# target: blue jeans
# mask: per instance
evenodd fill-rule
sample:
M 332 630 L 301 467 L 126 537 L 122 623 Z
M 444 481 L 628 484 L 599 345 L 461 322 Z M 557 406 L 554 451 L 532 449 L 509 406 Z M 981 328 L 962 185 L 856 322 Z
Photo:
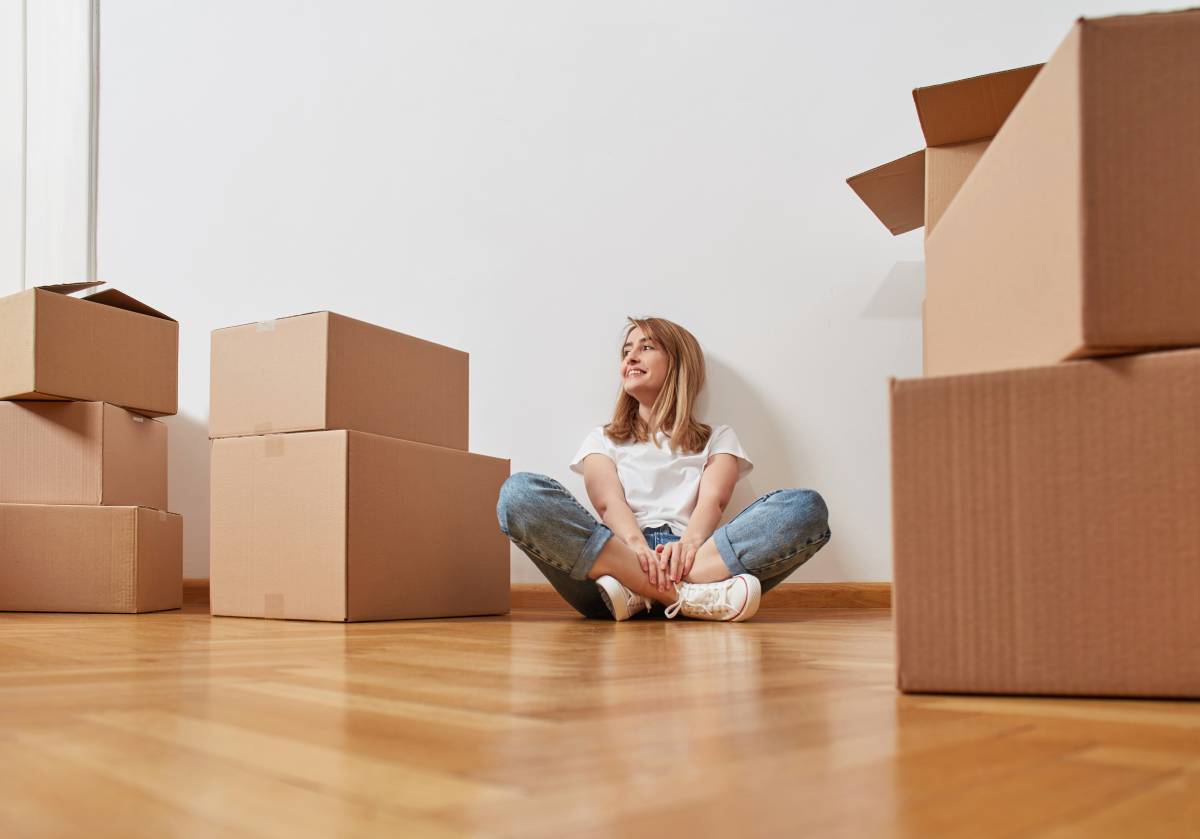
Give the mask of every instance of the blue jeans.
M 543 475 L 525 472 L 513 474 L 502 486 L 496 511 L 501 530 L 529 557 L 565 600 L 586 617 L 610 617 L 596 585 L 588 576 L 596 557 L 613 534 L 607 526 L 597 521 L 560 482 Z M 803 488 L 771 491 L 755 501 L 711 535 L 731 575 L 747 573 L 759 578 L 765 594 L 825 545 L 830 537 L 827 505 L 817 492 Z M 642 530 L 651 548 L 680 539 L 665 526 Z

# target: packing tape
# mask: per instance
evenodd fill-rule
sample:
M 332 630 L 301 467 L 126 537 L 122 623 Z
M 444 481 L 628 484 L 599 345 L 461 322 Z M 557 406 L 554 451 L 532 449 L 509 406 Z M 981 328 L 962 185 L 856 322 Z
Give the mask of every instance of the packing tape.
M 270 320 L 260 321 L 256 323 L 256 332 L 271 332 L 275 331 L 276 326 L 276 322 L 275 318 Z
M 266 457 L 280 457 L 284 455 L 286 448 L 285 439 L 283 435 L 269 435 L 264 438 L 264 453 Z
M 161 510 L 157 510 L 159 522 L 166 522 L 168 516 L 167 512 Z
M 131 413 L 130 416 L 134 422 L 141 423 L 145 422 L 146 418 L 140 415 Z
M 285 619 L 285 599 L 283 593 L 267 593 L 264 597 L 263 616 L 268 619 Z
M 260 435 L 272 433 L 273 428 L 273 424 L 269 422 L 255 423 L 254 430 L 254 435 Z

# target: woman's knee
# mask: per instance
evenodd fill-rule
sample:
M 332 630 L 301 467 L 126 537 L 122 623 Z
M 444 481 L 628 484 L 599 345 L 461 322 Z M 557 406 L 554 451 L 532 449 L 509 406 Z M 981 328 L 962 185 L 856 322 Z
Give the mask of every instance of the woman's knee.
M 786 489 L 779 492 L 779 501 L 788 510 L 788 517 L 797 531 L 797 537 L 806 542 L 814 542 L 829 538 L 829 512 L 826 502 L 817 491 L 809 489 Z
M 513 474 L 505 481 L 500 490 L 496 513 L 501 530 L 507 535 L 511 535 L 512 528 L 526 518 L 534 508 L 539 494 L 554 482 L 547 476 L 530 472 L 519 472 Z

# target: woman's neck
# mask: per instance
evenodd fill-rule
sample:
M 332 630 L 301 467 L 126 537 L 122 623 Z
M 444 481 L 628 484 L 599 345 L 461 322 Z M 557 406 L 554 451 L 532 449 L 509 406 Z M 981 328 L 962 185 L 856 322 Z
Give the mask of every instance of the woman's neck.
M 648 427 L 650 423 L 652 404 L 648 404 L 643 402 L 639 402 L 638 413 L 639 419 Z

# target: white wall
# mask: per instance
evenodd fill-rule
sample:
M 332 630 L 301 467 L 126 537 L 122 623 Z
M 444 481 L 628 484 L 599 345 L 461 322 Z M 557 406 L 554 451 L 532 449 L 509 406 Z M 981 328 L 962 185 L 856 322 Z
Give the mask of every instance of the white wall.
M 171 505 L 186 516 L 188 577 L 206 575 L 208 332 L 216 327 L 326 307 L 471 352 L 472 450 L 513 459 L 513 469 L 549 472 L 583 493 L 565 465 L 587 429 L 607 419 L 616 390 L 616 343 L 625 314 L 653 313 L 685 323 L 706 346 L 712 371 L 707 418 L 735 425 L 758 465 L 738 501 L 783 484 L 817 487 L 830 502 L 835 538 L 794 580 L 875 580 L 891 578 L 886 379 L 919 374 L 920 231 L 893 240 L 844 185 L 845 176 L 922 146 L 910 88 L 1045 59 L 1078 15 L 1128 10 L 1134 2 L 893 3 L 825 4 L 684 0 L 394 3 L 337 0 L 178 3 L 104 0 L 102 31 L 99 274 L 181 319 L 181 416 L 172 421 Z M 540 579 L 528 560 L 514 551 L 514 581 Z
M 0 0 L 0 295 L 13 293 L 23 288 L 24 140 L 24 16 L 22 0 Z

